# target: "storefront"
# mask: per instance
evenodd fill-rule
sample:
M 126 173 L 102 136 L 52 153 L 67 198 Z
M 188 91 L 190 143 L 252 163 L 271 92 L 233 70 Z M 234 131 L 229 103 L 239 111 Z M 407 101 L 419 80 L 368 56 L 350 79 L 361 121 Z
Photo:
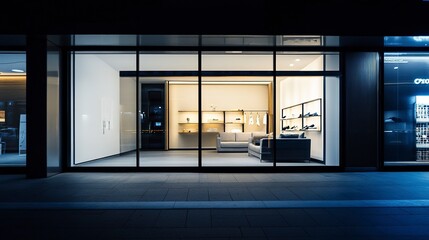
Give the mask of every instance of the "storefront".
M 21 56 L 20 61 L 4 60 L 25 64 L 21 67 L 8 68 L 23 71 L 6 74 L 3 69 L 0 108 L 1 144 L 0 169 L 24 169 L 28 172 L 63 171 L 220 171 L 342 171 L 346 169 L 369 170 L 399 170 L 408 169 L 425 170 L 428 164 L 427 124 L 428 92 L 426 37 L 385 37 L 384 45 L 369 45 L 362 49 L 356 39 L 373 40 L 378 44 L 379 38 L 357 37 L 261 35 L 66 35 L 72 44 L 62 45 L 51 39 L 27 37 L 27 51 L 3 51 L 2 56 Z
M 248 168 L 297 167 L 340 167 L 340 57 L 338 51 L 323 51 L 328 46 L 338 48 L 338 37 L 312 36 L 162 36 L 138 36 L 138 47 L 133 40 L 137 36 L 74 35 L 75 45 L 70 47 L 70 129 L 71 153 L 67 165 L 70 169 L 137 168 L 144 170 L 156 168 L 205 168 L 228 167 Z M 109 51 L 113 46 L 117 49 L 123 48 L 127 51 Z M 133 47 L 138 51 L 128 51 Z

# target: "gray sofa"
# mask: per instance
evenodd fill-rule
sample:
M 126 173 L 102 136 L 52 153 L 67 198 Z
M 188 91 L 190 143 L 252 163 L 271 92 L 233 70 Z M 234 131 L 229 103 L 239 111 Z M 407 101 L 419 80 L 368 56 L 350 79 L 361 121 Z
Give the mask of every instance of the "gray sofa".
M 252 132 L 236 132 L 238 133 L 230 132 L 220 132 L 217 137 L 216 142 L 216 146 L 217 152 L 247 152 L 248 148 L 249 142 L 252 136 Z
M 266 137 L 260 138 L 259 142 L 252 139 L 249 143 L 248 150 L 248 155 L 257 157 L 262 161 L 273 161 L 273 144 L 276 140 L 276 154 L 277 162 L 291 162 L 310 161 L 311 139 L 302 137 L 286 138 L 279 138 L 275 139 Z

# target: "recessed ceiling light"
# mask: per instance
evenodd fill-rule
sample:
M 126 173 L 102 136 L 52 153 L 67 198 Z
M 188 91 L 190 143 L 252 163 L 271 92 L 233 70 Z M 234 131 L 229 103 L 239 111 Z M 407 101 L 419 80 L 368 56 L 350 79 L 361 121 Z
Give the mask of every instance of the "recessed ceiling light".
M 12 72 L 23 73 L 24 71 L 25 70 L 17 69 L 11 69 Z
M 291 67 L 293 67 L 295 65 L 292 63 L 288 65 Z
M 298 62 L 301 60 L 298 58 L 296 59 L 294 60 Z

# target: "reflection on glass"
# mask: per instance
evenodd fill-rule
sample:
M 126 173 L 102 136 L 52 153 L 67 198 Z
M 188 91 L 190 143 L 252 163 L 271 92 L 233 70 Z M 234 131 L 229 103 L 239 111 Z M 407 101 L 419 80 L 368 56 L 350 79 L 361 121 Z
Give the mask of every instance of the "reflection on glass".
M 76 46 L 136 46 L 137 44 L 137 39 L 136 35 L 104 35 L 80 34 L 76 34 L 78 35 L 73 35 L 72 38 L 71 42 Z
M 60 103 L 59 95 L 60 89 L 59 90 L 60 83 L 59 74 L 60 64 L 60 56 L 59 51 L 56 47 L 50 46 L 47 56 L 47 70 L 48 74 L 47 79 L 47 143 L 47 161 L 48 173 L 51 174 L 60 173 L 60 148 L 61 144 L 59 115 L 60 109 L 59 107 Z
M 255 46 L 274 46 L 274 40 L 273 42 L 274 37 L 270 35 L 202 35 L 202 45 L 205 46 L 244 46 L 248 47 Z
M 198 46 L 198 43 L 199 39 L 198 35 L 140 35 L 140 40 L 139 45 L 142 46 Z
M 429 53 L 423 52 L 418 53 L 404 52 L 398 53 L 385 53 L 384 58 L 384 160 L 385 165 L 429 165 L 429 146 L 428 142 L 429 130 L 429 110 L 429 92 L 427 88 L 429 76 L 427 73 L 427 65 L 429 61 Z

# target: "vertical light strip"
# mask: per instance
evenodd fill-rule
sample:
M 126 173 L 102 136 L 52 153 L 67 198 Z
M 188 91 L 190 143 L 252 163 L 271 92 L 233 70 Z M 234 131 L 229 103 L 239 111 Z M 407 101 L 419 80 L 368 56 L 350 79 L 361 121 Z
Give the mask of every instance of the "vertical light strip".
M 137 34 L 136 38 L 137 44 L 136 42 L 137 47 L 136 56 L 136 88 L 135 92 L 136 96 L 136 142 L 136 167 L 139 168 L 140 166 L 140 147 L 139 149 L 140 143 L 139 139 L 140 133 L 140 127 L 139 100 L 139 75 L 140 70 L 139 65 L 139 47 L 138 49 L 140 42 L 140 35 Z
M 75 119 L 76 121 L 75 102 L 76 97 L 75 90 L 75 85 L 76 77 L 75 79 L 76 71 L 75 64 L 76 66 L 75 59 L 75 50 L 74 52 L 73 50 L 72 55 L 73 61 L 72 59 L 73 65 L 72 69 L 73 75 L 72 81 L 73 101 L 73 107 L 72 105 L 73 111 L 73 123 L 72 121 L 73 127 L 73 140 L 72 138 L 73 144 L 73 165 L 76 165 L 75 154 L 76 156 L 75 151 L 76 146 L 75 143 L 76 128 Z M 75 39 L 75 35 L 73 35 L 73 47 L 74 45 Z
M 276 167 L 277 160 L 277 156 L 276 151 L 277 151 L 276 146 L 276 126 L 277 116 L 276 111 L 277 113 L 276 102 L 277 95 L 276 92 L 277 87 L 276 84 L 276 78 L 277 74 L 276 67 L 276 53 L 277 55 L 276 46 L 276 37 L 274 34 L 273 41 L 274 45 L 273 54 L 273 91 L 272 89 L 273 95 L 273 129 L 273 152 L 272 157 L 273 155 L 273 167 Z
M 198 46 L 199 44 L 198 55 L 198 168 L 202 167 L 202 95 L 202 52 L 201 48 L 202 44 L 202 35 L 199 35 L 199 41 Z

